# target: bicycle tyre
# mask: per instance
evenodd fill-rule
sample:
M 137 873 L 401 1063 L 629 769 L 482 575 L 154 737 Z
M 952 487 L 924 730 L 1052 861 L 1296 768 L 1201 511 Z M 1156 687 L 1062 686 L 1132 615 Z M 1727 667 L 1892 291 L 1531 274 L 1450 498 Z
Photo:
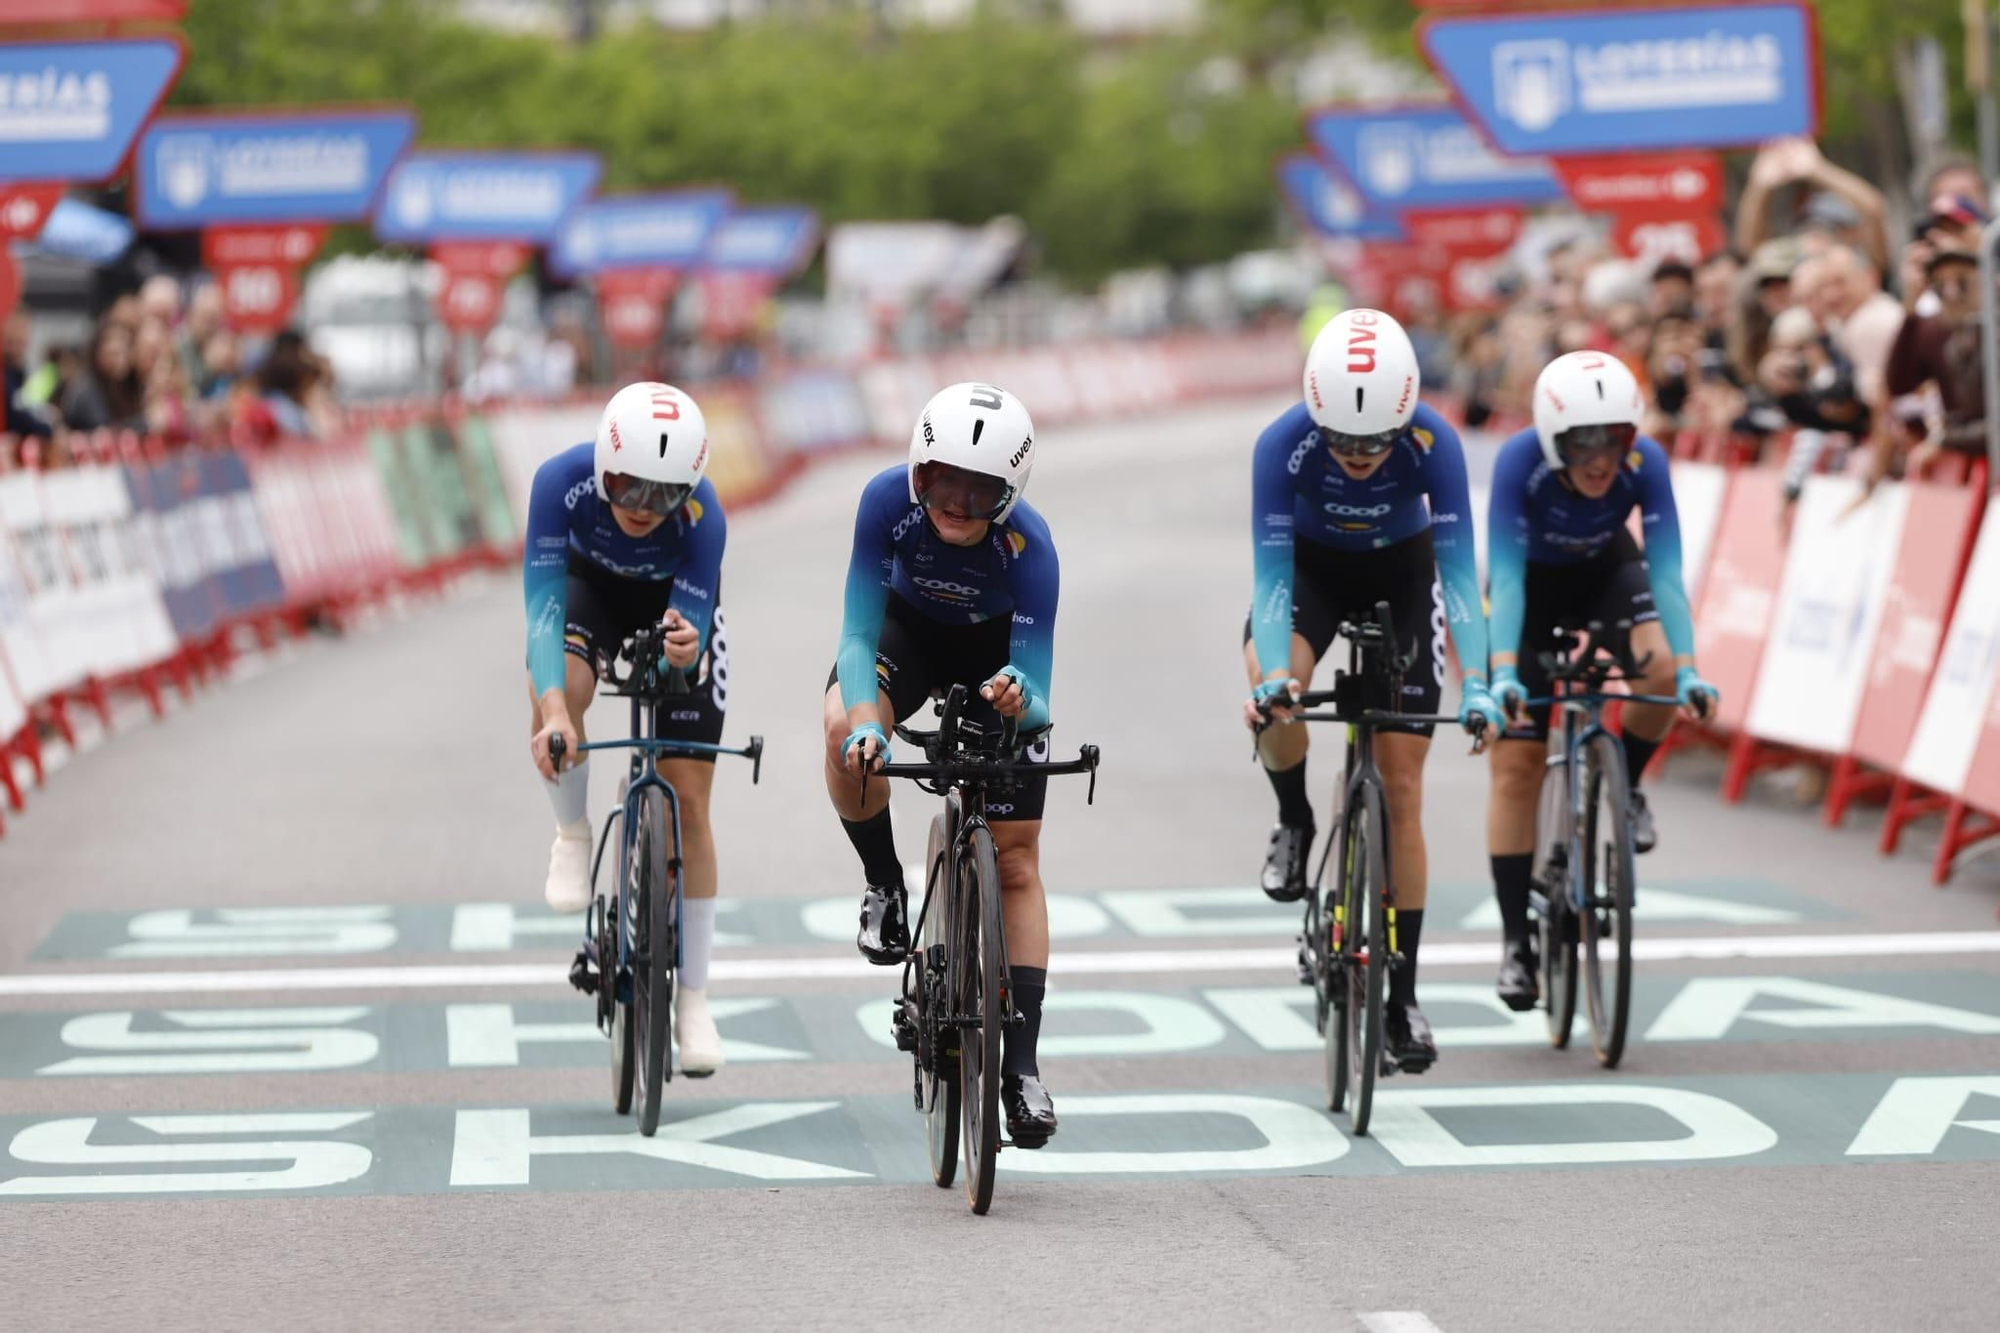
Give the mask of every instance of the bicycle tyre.
M 961 945 L 956 1011 L 971 1020 L 960 1032 L 961 1132 L 966 1194 L 972 1213 L 983 1216 L 991 1206 L 1000 1138 L 999 1107 L 1001 1045 L 1004 1022 L 1000 1000 L 1000 977 L 1003 966 L 999 882 L 996 853 L 990 831 L 982 825 L 973 829 L 959 872 L 958 928 Z
M 633 1015 L 639 1058 L 639 1130 L 643 1136 L 654 1136 L 659 1123 L 664 1085 L 670 1076 L 669 1022 L 672 1006 L 672 972 L 675 959 L 673 931 L 674 888 L 668 870 L 664 797 L 657 787 L 641 791 L 636 827 L 632 831 L 632 891 L 637 909 L 628 920 L 644 924 L 643 947 L 633 952 Z
M 937 1016 L 931 1011 L 940 1004 L 950 1013 L 950 987 L 944 982 L 951 974 L 951 956 L 945 942 L 949 940 L 950 842 L 946 816 L 938 815 L 932 820 L 927 850 L 925 904 L 914 982 L 917 994 L 919 1043 L 917 1056 L 920 1084 L 923 1093 L 927 1143 L 933 1183 L 941 1189 L 953 1185 L 958 1163 L 961 1102 L 958 1068 L 957 1029 L 932 1026 Z
M 1582 883 L 1587 896 L 1581 923 L 1587 1000 L 1594 1053 L 1602 1068 L 1616 1068 L 1623 1055 L 1627 1035 L 1631 987 L 1632 910 L 1634 901 L 1635 865 L 1628 815 L 1630 796 L 1622 750 L 1606 734 L 1591 738 L 1585 757 L 1585 826 L 1579 841 L 1583 852 Z
M 1328 1112 L 1339 1112 L 1344 1101 L 1347 1078 L 1345 1034 L 1346 1008 L 1341 992 L 1343 976 L 1337 947 L 1342 933 L 1336 924 L 1337 889 L 1327 892 L 1322 903 L 1320 886 L 1314 885 L 1305 931 L 1308 942 L 1308 960 L 1313 973 L 1317 1029 L 1322 1039 L 1324 1084 Z
M 612 1094 L 615 1113 L 622 1115 L 630 1113 L 634 1094 L 636 1061 L 633 1024 L 629 1020 L 629 1007 L 617 1001 L 618 941 L 616 933 L 620 898 L 615 891 L 608 900 L 598 900 L 600 919 L 596 936 L 600 967 L 600 986 L 608 991 L 607 1004 L 610 1031 Z
M 1547 904 L 1540 923 L 1540 952 L 1541 982 L 1550 1044 L 1553 1049 L 1567 1049 L 1573 1028 L 1577 995 L 1577 944 L 1566 879 L 1575 869 L 1569 865 L 1570 817 L 1566 759 L 1555 759 L 1547 765 L 1537 807 L 1533 880 L 1543 891 Z
M 1355 1136 L 1366 1136 L 1372 1115 L 1372 1096 L 1381 1067 L 1387 975 L 1389 968 L 1385 898 L 1387 883 L 1386 817 L 1382 790 L 1373 784 L 1363 784 L 1349 828 L 1356 850 L 1343 857 L 1356 914 L 1366 913 L 1365 945 L 1351 967 L 1349 1063 L 1352 1082 L 1351 1129 Z

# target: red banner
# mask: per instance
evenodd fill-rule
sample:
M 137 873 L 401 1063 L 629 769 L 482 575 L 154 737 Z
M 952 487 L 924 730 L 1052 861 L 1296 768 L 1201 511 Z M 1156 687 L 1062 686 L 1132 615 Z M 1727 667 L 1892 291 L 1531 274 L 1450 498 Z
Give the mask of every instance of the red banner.
M 436 299 L 436 308 L 441 323 L 454 332 L 478 334 L 486 331 L 497 321 L 502 305 L 504 281 L 487 273 L 447 273 Z
M 1712 212 L 1695 216 L 1661 217 L 1640 213 L 1620 213 L 1613 215 L 1612 242 L 1620 252 L 1632 258 L 1650 263 L 1671 259 L 1694 265 L 1725 246 L 1727 237 L 1719 216 Z
M 431 259 L 445 269 L 447 275 L 480 275 L 503 280 L 510 278 L 526 263 L 531 248 L 523 243 L 509 241 L 477 242 L 435 242 L 428 248 Z
M 188 0 L 36 0 L 32 13 L 0 13 L 0 25 L 11 24 L 48 25 L 91 22 L 146 21 L 178 22 L 185 17 Z
M 678 274 L 668 269 L 608 270 L 596 275 L 595 282 L 606 336 L 615 345 L 627 348 L 643 348 L 652 345 L 660 336 L 665 326 L 667 301 L 676 286 Z
M 64 185 L 59 182 L 39 183 L 17 182 L 0 188 L 0 241 L 22 240 L 31 241 L 39 235 L 55 205 L 63 195 Z
M 1462 256 L 1489 257 L 1510 248 L 1520 234 L 1524 216 L 1519 208 L 1495 207 L 1481 209 L 1438 211 L 1414 211 L 1403 214 L 1402 223 L 1410 242 L 1417 247 L 1435 246 L 1444 249 L 1455 259 Z
M 214 267 L 216 279 L 223 293 L 225 317 L 231 328 L 243 333 L 262 335 L 274 333 L 287 326 L 298 295 L 297 267 L 284 263 L 254 263 L 239 265 L 218 265 Z
M 278 225 L 209 227 L 202 232 L 203 265 L 212 269 L 240 266 L 284 265 L 295 268 L 308 262 L 317 254 L 329 231 L 328 224 L 290 224 Z
M 697 279 L 701 300 L 703 330 L 706 337 L 719 341 L 740 337 L 755 330 L 767 302 L 780 283 L 779 277 L 766 273 L 730 271 L 726 272 L 703 272 Z
M 1585 212 L 1646 213 L 1683 217 L 1720 210 L 1724 195 L 1720 155 L 1712 152 L 1690 151 L 1669 153 L 1638 153 L 1593 157 L 1551 159 L 1573 201 Z
M 1741 731 L 1756 684 L 1759 664 L 1775 615 L 1786 555 L 1785 541 L 1778 522 L 1782 477 L 1776 468 L 1745 468 L 1732 473 L 1695 616 L 1703 673 L 1722 691 L 1718 722 L 1725 731 Z

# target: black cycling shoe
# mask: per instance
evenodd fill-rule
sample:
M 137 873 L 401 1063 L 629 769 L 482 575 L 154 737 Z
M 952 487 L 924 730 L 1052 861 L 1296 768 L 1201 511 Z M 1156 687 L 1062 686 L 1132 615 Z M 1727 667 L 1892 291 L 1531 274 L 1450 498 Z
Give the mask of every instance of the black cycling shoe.
M 1391 1003 L 1385 1007 L 1384 1036 L 1390 1058 L 1406 1073 L 1417 1074 L 1424 1072 L 1436 1061 L 1438 1053 L 1428 1021 L 1415 1006 L 1401 1006 Z
M 891 966 L 903 963 L 911 947 L 907 915 L 907 894 L 903 888 L 887 889 L 871 884 L 866 887 L 862 901 L 857 946 L 863 956 L 876 965 Z
M 1503 958 L 1496 985 L 1498 996 L 1511 1011 L 1522 1012 L 1533 1009 L 1540 998 L 1537 961 L 1532 939 L 1505 940 Z
M 1628 821 L 1631 831 L 1634 853 L 1641 854 L 1649 852 L 1657 845 L 1657 833 L 1653 817 L 1643 792 L 1635 789 L 1629 792 L 1628 807 Z
M 1057 1120 L 1050 1094 L 1037 1075 L 1009 1075 L 1003 1077 L 1001 1097 L 1009 1139 L 1014 1147 L 1032 1149 L 1043 1147 L 1057 1130 Z
M 1280 823 L 1273 826 L 1260 879 L 1262 889 L 1268 898 L 1277 902 L 1295 902 L 1304 898 L 1308 890 L 1306 872 L 1314 831 L 1313 827 L 1295 827 Z

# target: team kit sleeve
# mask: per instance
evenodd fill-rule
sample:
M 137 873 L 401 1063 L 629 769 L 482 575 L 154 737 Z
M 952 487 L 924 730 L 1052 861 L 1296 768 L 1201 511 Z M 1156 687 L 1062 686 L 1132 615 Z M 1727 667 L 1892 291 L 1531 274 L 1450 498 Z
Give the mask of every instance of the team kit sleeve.
M 527 660 L 536 696 L 563 688 L 565 677 L 564 644 L 569 516 L 564 497 L 572 480 L 562 454 L 541 464 L 532 482 L 523 559 L 523 577 L 527 630 Z
M 1656 609 L 1675 658 L 1693 659 L 1695 648 L 1691 609 L 1683 578 L 1683 551 L 1667 455 L 1656 442 L 1644 437 L 1639 442 L 1639 499 L 1650 585 Z
M 1295 409 L 1273 423 L 1259 436 L 1253 455 L 1252 497 L 1254 590 L 1251 614 L 1252 641 L 1261 676 L 1290 669 L 1295 552 L 1294 475 L 1288 464 L 1302 436 L 1295 427 L 1303 413 Z
M 704 479 L 689 500 L 698 507 L 698 517 L 688 525 L 683 557 L 675 573 L 668 606 L 696 628 L 699 636 L 697 653 L 705 652 L 709 646 L 727 536 L 727 519 L 712 484 Z
M 890 534 L 891 518 L 883 512 L 882 495 L 885 474 L 865 489 L 858 509 L 845 588 L 842 631 L 835 664 L 843 707 L 848 709 L 877 700 L 875 658 L 888 597 L 893 566 L 893 549 Z
M 1024 534 L 1028 544 L 1009 567 L 1009 586 L 1013 601 L 1008 667 L 1021 686 L 1024 708 L 1018 725 L 1022 731 L 1034 731 L 1049 725 L 1053 662 L 1054 630 L 1059 594 L 1059 560 L 1046 526 L 1037 524 L 1034 531 Z
M 1537 449 L 1517 447 L 1522 437 L 1518 435 L 1503 446 L 1496 462 L 1489 502 L 1488 541 L 1488 573 L 1491 611 L 1487 645 L 1491 655 L 1518 654 L 1525 613 L 1525 572 L 1527 561 L 1528 531 L 1526 515 L 1528 483 L 1538 458 Z
M 1462 444 L 1455 430 L 1440 418 L 1427 424 L 1433 438 L 1427 461 L 1428 497 L 1431 515 L 1433 547 L 1446 618 L 1463 677 L 1469 682 L 1485 680 L 1487 673 L 1487 626 L 1479 588 L 1471 520 L 1472 510 Z

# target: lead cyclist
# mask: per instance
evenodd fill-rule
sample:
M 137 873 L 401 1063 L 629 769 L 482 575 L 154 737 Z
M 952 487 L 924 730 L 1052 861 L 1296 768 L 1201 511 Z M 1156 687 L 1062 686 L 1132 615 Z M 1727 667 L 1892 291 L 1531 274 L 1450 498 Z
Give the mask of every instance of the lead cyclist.
M 1399 711 L 1436 713 L 1444 676 L 1443 639 L 1448 625 L 1463 676 L 1459 721 L 1469 732 L 1498 734 L 1502 716 L 1485 688 L 1487 647 L 1470 526 L 1471 508 L 1462 446 L 1452 426 L 1419 402 L 1416 352 L 1399 323 L 1385 312 L 1357 308 L 1334 317 L 1314 339 L 1304 373 L 1304 398 L 1260 435 L 1253 457 L 1254 600 L 1244 631 L 1245 663 L 1253 692 L 1243 711 L 1279 805 L 1261 877 L 1262 890 L 1276 902 L 1303 899 L 1316 820 L 1306 784 L 1307 730 L 1286 705 L 1303 690 L 1344 620 L 1367 620 L 1378 600 L 1389 602 L 1402 651 L 1414 655 Z M 1422 824 L 1422 778 L 1432 727 L 1408 724 L 1382 728 L 1375 745 L 1387 796 L 1391 873 L 1404 966 L 1393 971 L 1383 1027 L 1391 1056 L 1409 1073 L 1425 1070 L 1438 1056 L 1429 1025 L 1416 1004 L 1417 963 L 1427 892 L 1427 859 Z

